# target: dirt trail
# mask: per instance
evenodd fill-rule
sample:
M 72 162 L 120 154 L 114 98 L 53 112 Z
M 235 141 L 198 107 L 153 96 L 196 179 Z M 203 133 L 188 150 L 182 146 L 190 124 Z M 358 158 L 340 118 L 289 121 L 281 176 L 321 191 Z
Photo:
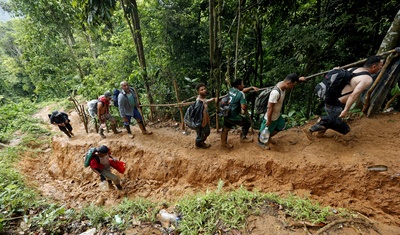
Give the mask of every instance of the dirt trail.
M 345 136 L 340 135 L 329 138 L 317 138 L 312 142 L 307 139 L 298 127 L 279 133 L 275 138 L 277 144 L 272 146 L 272 150 L 263 150 L 254 143 L 239 143 L 239 134 L 229 133 L 229 141 L 235 146 L 233 151 L 220 149 L 219 135 L 213 130 L 208 141 L 213 146 L 206 150 L 194 148 L 195 131 L 186 136 L 173 122 L 150 125 L 149 129 L 155 134 L 148 136 L 141 135 L 137 126 L 132 128 L 136 136 L 133 140 L 125 132 L 117 135 L 106 132 L 107 138 L 103 139 L 96 133 L 86 133 L 75 112 L 70 112 L 75 137 L 69 139 L 53 125 L 49 127 L 58 134 L 52 138 L 52 151 L 48 151 L 48 155 L 25 161 L 24 171 L 31 183 L 37 187 L 43 195 L 77 208 L 103 197 L 106 205 L 111 205 L 125 197 L 146 197 L 156 200 L 176 200 L 185 195 L 216 188 L 218 180 L 222 179 L 225 183 L 225 190 L 236 189 L 242 185 L 249 190 L 257 189 L 263 192 L 273 192 L 284 195 L 291 193 L 312 198 L 327 206 L 348 208 L 367 216 L 377 224 L 382 234 L 400 234 L 400 156 L 399 152 L 400 140 L 400 113 L 381 114 L 371 118 L 364 118 L 350 122 L 352 131 Z M 100 191 L 98 186 L 99 180 L 91 170 L 83 167 L 83 155 L 90 146 L 98 146 L 102 144 L 109 146 L 113 155 L 127 163 L 127 170 L 123 177 L 124 192 L 113 193 Z M 382 172 L 371 171 L 366 168 L 373 165 L 387 165 L 389 170 Z M 48 122 L 47 114 L 51 111 L 48 107 L 36 115 Z M 264 222 L 253 220 L 259 230 Z M 353 231 L 342 234 L 357 234 Z M 256 133 L 252 137 L 256 142 Z M 331 137 L 334 133 L 328 131 Z

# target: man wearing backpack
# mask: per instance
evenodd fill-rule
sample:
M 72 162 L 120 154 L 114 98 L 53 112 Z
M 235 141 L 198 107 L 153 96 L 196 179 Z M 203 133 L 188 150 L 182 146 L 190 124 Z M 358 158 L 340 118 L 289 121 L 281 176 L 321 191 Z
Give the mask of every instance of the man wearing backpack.
M 111 128 L 114 134 L 118 134 L 122 132 L 116 129 L 116 121 L 114 117 L 110 114 L 109 108 L 112 97 L 111 93 L 107 91 L 103 95 L 99 97 L 99 101 L 97 103 L 97 115 L 100 122 L 99 133 L 99 135 L 103 138 L 107 138 L 104 134 L 104 130 L 106 127 L 106 121 L 109 121 L 111 124 Z
M 112 187 L 112 182 L 115 184 L 118 189 L 118 190 L 122 190 L 122 187 L 120 183 L 120 178 L 111 172 L 111 167 L 113 162 L 115 162 L 115 159 L 110 156 L 110 150 L 107 146 L 103 145 L 102 145 L 94 151 L 93 155 L 90 161 L 90 167 L 96 174 L 100 176 L 101 181 L 107 180 L 110 187 L 111 185 Z
M 297 74 L 293 73 L 286 76 L 284 80 L 276 84 L 270 93 L 268 101 L 268 107 L 266 112 L 264 115 L 262 123 L 260 129 L 260 135 L 266 127 L 270 133 L 269 136 L 268 143 L 274 144 L 274 141 L 270 138 L 285 128 L 285 122 L 281 114 L 282 107 L 285 97 L 286 91 L 292 89 L 299 81 L 304 82 L 306 81 L 305 77 L 301 77 L 299 78 Z M 259 136 L 258 142 L 258 146 L 269 151 L 270 147 L 265 143 L 261 143 Z
M 240 141 L 246 143 L 252 142 L 252 139 L 247 138 L 248 131 L 251 125 L 249 117 L 246 115 L 247 111 L 247 104 L 244 93 L 254 89 L 256 91 L 258 91 L 258 88 L 253 86 L 252 87 L 244 88 L 243 79 L 237 79 L 232 83 L 232 87 L 229 92 L 229 108 L 230 110 L 228 115 L 224 119 L 224 126 L 221 135 L 221 146 L 229 149 L 233 148 L 233 145 L 229 144 L 227 140 L 229 130 L 233 127 L 237 125 L 242 126 L 241 136 L 240 137 Z
M 70 138 L 75 135 L 72 132 L 72 127 L 70 123 L 70 121 L 67 114 L 63 112 L 60 112 L 56 110 L 57 111 L 53 111 L 52 114 L 48 114 L 50 121 L 51 124 L 58 126 L 61 131 L 63 132 Z
M 149 135 L 153 133 L 151 131 L 147 131 L 145 126 L 143 122 L 143 119 L 138 109 L 139 105 L 139 100 L 136 91 L 131 87 L 129 85 L 126 81 L 122 81 L 120 84 L 122 89 L 119 95 L 118 96 L 118 106 L 121 118 L 123 118 L 124 122 L 124 125 L 128 133 L 128 134 L 132 135 L 130 127 L 131 119 L 135 118 L 141 130 L 143 135 Z
M 196 90 L 198 94 L 195 105 L 195 108 L 196 112 L 198 109 L 199 116 L 201 116 L 201 124 L 196 130 L 197 136 L 195 140 L 195 144 L 196 148 L 200 148 L 205 149 L 209 148 L 212 145 L 205 143 L 205 141 L 210 134 L 210 118 L 208 112 L 208 103 L 212 101 L 215 101 L 214 98 L 208 100 L 206 99 L 207 91 L 206 87 L 204 83 L 198 83 L 196 86 Z
M 360 95 L 370 87 L 373 82 L 371 74 L 375 74 L 383 67 L 383 59 L 379 56 L 371 56 L 366 61 L 363 66 L 354 70 L 352 73 L 356 75 L 352 77 L 350 81 L 341 91 L 338 97 L 329 100 L 325 99 L 325 110 L 327 115 L 321 117 L 318 123 L 317 123 L 307 130 L 303 130 L 309 140 L 312 140 L 312 133 L 317 132 L 323 135 L 327 129 L 331 129 L 343 134 L 347 134 L 350 130 L 350 126 L 342 120 L 347 114 L 354 102 L 358 99 Z

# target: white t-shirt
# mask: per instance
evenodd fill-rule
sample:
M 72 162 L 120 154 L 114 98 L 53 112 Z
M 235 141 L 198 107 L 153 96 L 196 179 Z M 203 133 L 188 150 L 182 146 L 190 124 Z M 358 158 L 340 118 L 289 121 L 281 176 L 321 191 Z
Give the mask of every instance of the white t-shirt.
M 279 91 L 280 89 L 280 95 L 279 93 L 276 89 L 272 90 L 270 94 L 268 102 L 271 103 L 275 103 L 272 114 L 271 118 L 273 122 L 274 121 L 278 119 L 280 115 L 283 103 L 285 96 L 285 91 L 283 91 L 278 87 Z M 263 117 L 268 121 L 267 114 L 268 110 Z

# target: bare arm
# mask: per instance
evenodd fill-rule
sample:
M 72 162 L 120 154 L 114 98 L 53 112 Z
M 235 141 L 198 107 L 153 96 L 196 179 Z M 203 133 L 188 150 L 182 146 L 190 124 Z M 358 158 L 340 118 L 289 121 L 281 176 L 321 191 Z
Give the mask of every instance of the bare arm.
M 275 105 L 275 103 L 272 103 L 268 102 L 267 118 L 267 121 L 266 126 L 269 127 L 272 121 L 272 117 L 273 109 Z
M 339 118 L 341 118 L 345 117 L 347 113 L 350 109 L 353 104 L 358 98 L 362 92 L 368 88 L 371 83 L 367 79 L 363 79 L 357 84 L 353 91 L 348 98 L 346 102 L 345 106 L 343 110 L 339 116 Z
M 247 104 L 241 104 L 241 108 L 244 113 L 246 113 L 247 109 Z
M 103 122 L 104 124 L 105 120 L 103 120 L 101 115 L 103 114 L 101 113 L 105 113 L 103 111 L 103 107 L 102 102 L 98 102 L 97 105 L 97 114 L 98 118 L 102 124 Z
M 259 88 L 252 86 L 251 87 L 243 88 L 243 93 L 246 93 L 252 90 L 258 91 L 259 89 Z

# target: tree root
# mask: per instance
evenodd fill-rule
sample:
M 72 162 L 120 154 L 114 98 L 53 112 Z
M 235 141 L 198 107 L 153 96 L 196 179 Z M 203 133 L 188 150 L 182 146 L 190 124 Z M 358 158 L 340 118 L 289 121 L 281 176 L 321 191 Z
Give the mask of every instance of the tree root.
M 284 227 L 290 227 L 303 228 L 307 235 L 312 235 L 312 234 L 308 229 L 308 227 L 322 227 L 313 235 L 321 235 L 336 225 L 347 223 L 352 225 L 350 226 L 358 232 L 360 232 L 360 230 L 355 228 L 352 224 L 361 224 L 368 228 L 372 229 L 378 233 L 379 234 L 381 234 L 379 230 L 373 225 L 372 221 L 369 222 L 362 219 L 338 219 L 340 220 L 335 220 L 324 226 L 320 224 L 315 224 L 307 222 L 295 222 L 290 224 Z
M 333 221 L 317 231 L 315 234 L 316 235 L 320 235 L 332 228 L 334 226 L 338 224 L 348 223 L 353 224 L 351 223 L 356 223 L 366 225 L 364 226 L 369 227 L 371 228 L 380 234 L 380 233 L 375 227 L 373 224 L 359 219 L 358 220 L 354 219 L 339 219 L 341 220 L 337 220 Z

